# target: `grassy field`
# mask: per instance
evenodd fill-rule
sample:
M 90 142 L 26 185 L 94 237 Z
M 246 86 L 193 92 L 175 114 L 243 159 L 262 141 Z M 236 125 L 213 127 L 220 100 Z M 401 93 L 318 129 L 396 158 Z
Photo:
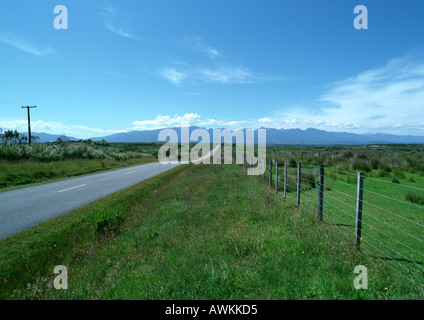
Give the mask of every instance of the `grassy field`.
M 324 221 L 340 226 L 339 230 L 348 236 L 353 240 L 355 236 L 357 181 L 357 172 L 361 171 L 365 173 L 364 188 L 361 249 L 369 255 L 382 262 L 387 269 L 403 278 L 417 287 L 424 288 L 424 253 L 423 249 L 424 237 L 424 190 L 423 145 L 397 146 L 349 147 L 324 147 L 328 150 L 301 147 L 289 149 L 284 147 L 273 147 L 273 154 L 281 166 L 286 160 L 289 164 L 289 174 L 287 182 L 288 198 L 296 199 L 296 160 L 302 162 L 302 176 L 301 209 L 313 212 L 317 210 L 317 191 L 318 171 L 316 167 L 316 158 L 321 157 L 322 163 L 326 164 L 324 182 Z M 284 182 L 283 165 L 279 169 L 279 190 L 282 191 Z M 266 172 L 266 182 L 269 182 L 269 171 Z M 271 183 L 275 188 L 275 180 Z M 275 178 L 275 164 L 273 180 Z
M 156 143 L 132 143 L 69 142 L 65 143 L 55 143 L 33 144 L 32 145 L 13 143 L 4 143 L 0 144 L 0 192 L 10 190 L 19 186 L 24 186 L 78 176 L 106 170 L 143 164 L 150 162 L 157 161 L 158 150 L 162 144 Z
M 258 177 L 247 176 L 243 168 L 235 165 L 201 165 L 181 167 L 83 208 L 4 240 L 0 242 L 0 275 L 4 285 L 0 290 L 0 298 L 9 299 L 286 299 L 422 299 L 423 295 L 396 273 L 391 272 L 383 262 L 366 253 L 355 250 L 350 235 L 336 230 L 342 227 L 331 223 L 317 222 L 313 211 L 297 208 L 291 196 L 286 200 L 265 185 L 258 182 Z M 69 289 L 58 291 L 53 288 L 53 270 L 55 265 L 64 265 L 68 267 Z M 369 290 L 357 290 L 353 288 L 354 268 L 358 265 L 366 265 L 369 271 Z
M 81 141 L 75 142 L 35 143 L 31 145 L 20 143 L 0 143 L 0 192 L 7 191 L 20 187 L 53 181 L 108 170 L 158 161 L 158 152 L 163 143 L 116 143 Z M 178 147 L 179 160 L 181 157 L 181 143 Z M 191 143 L 187 146 L 191 150 L 195 144 Z M 210 146 L 210 151 L 214 147 Z
M 0 162 L 0 192 L 4 191 L 8 191 L 18 187 L 33 185 L 41 183 L 51 182 L 59 180 L 98 172 L 108 170 L 143 164 L 156 161 L 158 159 L 150 158 L 139 158 L 137 159 L 131 159 L 120 161 L 109 159 L 101 160 L 97 159 L 87 160 L 66 160 L 43 163 L 30 161 L 14 163 L 4 162 Z

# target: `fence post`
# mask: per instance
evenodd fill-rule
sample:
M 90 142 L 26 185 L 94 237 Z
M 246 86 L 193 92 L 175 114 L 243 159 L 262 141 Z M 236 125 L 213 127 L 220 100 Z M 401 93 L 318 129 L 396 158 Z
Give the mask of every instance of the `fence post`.
M 286 198 L 287 191 L 287 187 L 288 171 L 288 165 L 286 161 L 284 164 L 284 197 Z
M 323 206 L 324 186 L 324 166 L 322 165 L 319 166 L 318 186 L 318 204 L 317 219 L 319 220 L 323 220 Z
M 272 185 L 272 160 L 270 160 L 269 165 L 269 186 L 271 189 Z
M 297 181 L 297 202 L 298 208 L 300 205 L 300 200 L 301 184 L 301 163 L 298 163 Z
M 362 214 L 363 192 L 363 172 L 358 172 L 357 189 L 357 197 L 356 218 L 356 224 L 355 231 L 356 243 L 357 249 L 360 249 L 361 236 L 362 226 Z
M 275 166 L 276 168 L 276 172 L 275 183 L 275 187 L 277 194 L 278 192 L 278 161 L 277 160 Z

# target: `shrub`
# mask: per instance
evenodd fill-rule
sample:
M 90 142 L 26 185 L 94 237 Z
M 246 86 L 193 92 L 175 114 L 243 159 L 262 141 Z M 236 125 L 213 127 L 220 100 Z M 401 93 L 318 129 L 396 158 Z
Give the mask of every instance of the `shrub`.
M 308 188 L 314 188 L 316 187 L 315 174 L 311 172 L 302 172 L 301 175 L 302 183 L 304 186 L 308 186 Z
M 371 172 L 371 167 L 368 161 L 359 157 L 354 159 L 352 165 L 353 169 L 365 172 Z
M 92 216 L 92 228 L 94 232 L 103 233 L 109 230 L 113 230 L 119 227 L 123 220 L 124 220 L 123 211 L 122 209 L 101 209 Z
M 396 180 L 405 179 L 405 176 L 403 172 L 400 168 L 396 167 L 393 170 L 392 174 L 393 178 L 394 178 L 398 179 Z
M 350 151 L 348 151 L 344 153 L 344 158 L 349 159 L 353 157 L 353 153 Z
M 404 195 L 406 200 L 411 201 L 409 202 L 416 203 L 422 205 L 424 205 L 424 194 L 422 194 L 411 192 L 409 192 Z
M 385 171 L 381 169 L 379 169 L 376 174 L 376 176 L 381 178 L 386 176 L 386 171 Z
M 371 165 L 374 170 L 377 170 L 380 166 L 380 160 L 378 159 L 374 159 L 371 161 Z
M 297 163 L 295 159 L 294 158 L 290 158 L 288 162 L 289 167 L 296 167 L 297 165 Z

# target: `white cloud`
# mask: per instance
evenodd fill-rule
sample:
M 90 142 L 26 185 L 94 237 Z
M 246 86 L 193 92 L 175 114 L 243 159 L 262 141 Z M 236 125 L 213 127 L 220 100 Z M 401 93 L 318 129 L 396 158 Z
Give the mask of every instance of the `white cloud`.
M 242 67 L 221 67 L 214 69 L 201 69 L 197 70 L 198 76 L 202 80 L 206 82 L 232 83 L 251 83 L 254 81 L 254 77 L 251 72 L 247 69 Z
M 177 127 L 179 126 L 196 125 L 200 119 L 200 115 L 193 113 L 185 114 L 182 116 L 175 115 L 172 117 L 168 115 L 158 115 L 155 119 L 151 120 L 141 120 L 135 121 L 131 124 L 133 125 L 132 130 L 150 130 L 176 126 Z
M 191 80 L 197 82 L 211 83 L 232 84 L 244 84 L 256 82 L 256 78 L 247 68 L 241 67 L 231 67 L 225 66 L 213 68 L 206 68 L 192 67 L 186 64 L 180 64 L 176 67 L 168 67 L 163 69 L 159 72 L 161 76 L 173 84 L 178 86 L 182 85 L 185 80 Z
M 182 116 L 176 115 L 172 116 L 166 115 L 159 115 L 151 120 L 139 120 L 133 122 L 131 130 L 149 130 L 185 126 L 196 126 L 208 128 L 226 128 L 234 130 L 245 128 L 259 128 L 263 126 L 264 120 L 265 118 L 250 121 L 246 120 L 219 120 L 211 118 L 206 119 L 202 119 L 201 116 L 195 113 L 189 113 Z M 268 119 L 267 123 L 276 124 L 272 120 Z
M 116 11 L 113 6 L 109 3 L 109 4 L 102 6 L 101 5 L 101 9 L 104 11 L 103 15 L 108 14 L 112 16 L 115 16 L 116 15 Z
M 110 4 L 106 5 L 101 7 L 102 10 L 101 15 L 103 17 L 106 28 L 113 33 L 119 36 L 136 40 L 141 40 L 141 39 L 131 33 L 125 28 L 123 27 L 121 22 L 116 22 L 117 18 L 117 13 L 114 7 Z
M 18 49 L 40 57 L 48 55 L 54 53 L 54 49 L 48 46 L 42 46 L 36 45 L 23 38 L 11 33 L 6 33 L 0 32 L 0 41 L 6 44 L 14 47 Z
M 366 71 L 356 76 L 337 83 L 322 97 L 322 101 L 330 103 L 330 106 L 323 110 L 323 118 L 342 122 L 347 120 L 358 124 L 363 127 L 369 128 L 376 127 L 397 128 L 405 126 L 415 126 L 423 113 L 424 103 L 424 63 L 416 63 L 405 57 L 398 59 L 394 59 L 381 68 Z
M 92 137 L 96 135 L 103 135 L 117 133 L 121 132 L 125 132 L 128 130 L 106 130 L 98 128 L 94 128 L 82 125 L 66 125 L 60 122 L 46 122 L 42 120 L 35 121 L 31 121 L 31 131 L 40 133 L 42 132 L 52 134 L 64 134 L 68 136 L 74 136 L 78 138 L 88 138 Z M 28 132 L 28 125 L 27 120 L 18 119 L 12 120 L 0 119 L 0 127 L 3 131 L 8 130 L 17 130 L 20 132 Z
M 105 22 L 105 24 L 106 28 L 115 34 L 119 36 L 120 36 L 136 40 L 140 40 L 139 38 L 131 34 L 122 27 L 117 27 L 113 25 L 109 22 Z
M 267 123 L 271 123 L 273 121 L 269 118 L 261 118 L 257 120 L 259 121 L 257 122 L 265 124 Z
M 182 43 L 184 45 L 189 47 L 194 48 L 194 49 L 207 54 L 210 58 L 214 59 L 222 56 L 220 52 L 215 48 L 205 45 L 200 37 L 186 37 Z
M 184 72 L 177 71 L 175 68 L 171 67 L 167 68 L 166 68 L 160 71 L 161 76 L 165 78 L 167 80 L 175 85 L 180 85 L 187 76 L 188 75 Z
M 423 119 L 424 101 L 424 62 L 420 62 L 407 57 L 392 60 L 382 67 L 365 71 L 349 78 L 329 85 L 327 90 L 316 103 L 317 108 L 312 110 L 310 106 L 298 106 L 287 108 L 276 116 L 276 123 L 284 123 L 284 119 L 295 118 L 300 120 L 299 127 L 314 126 L 324 130 L 341 131 L 341 130 L 359 133 L 381 133 L 424 135 Z
M 190 83 L 196 83 L 200 82 L 207 83 L 234 84 L 245 84 L 254 83 L 260 81 L 287 81 L 287 78 L 278 76 L 267 76 L 255 74 L 247 68 L 222 58 L 226 58 L 222 53 L 215 48 L 204 44 L 200 37 L 187 37 L 179 43 L 179 45 L 205 54 L 215 61 L 211 64 L 211 60 L 207 60 L 202 66 L 198 65 L 192 65 L 188 63 L 179 61 L 170 63 L 171 67 L 165 68 L 158 73 L 167 80 L 178 86 L 182 85 L 186 80 L 190 80 Z

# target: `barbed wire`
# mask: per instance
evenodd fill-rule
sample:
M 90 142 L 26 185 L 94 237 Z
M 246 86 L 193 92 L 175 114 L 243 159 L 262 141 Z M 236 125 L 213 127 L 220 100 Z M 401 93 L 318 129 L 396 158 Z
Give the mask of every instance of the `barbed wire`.
M 366 217 L 370 217 L 382 223 L 387 225 L 392 228 L 410 237 L 414 238 L 414 239 L 424 243 L 424 241 L 423 240 L 416 237 L 415 236 L 408 233 L 386 222 L 380 219 L 379 219 L 368 213 L 363 211 L 363 215 L 365 212 L 366 216 Z
M 350 184 L 343 181 L 332 178 L 326 175 L 324 175 L 325 178 L 338 182 L 351 187 L 357 189 L 357 186 L 355 185 Z
M 361 188 L 363 191 L 376 195 L 393 200 L 398 202 L 412 206 L 420 209 L 424 209 L 424 206 L 418 206 L 412 203 L 409 203 L 405 201 L 401 200 L 388 196 L 375 192 Z
M 357 197 L 358 196 L 353 196 L 346 193 L 338 190 L 332 187 L 331 190 L 332 191 L 334 191 L 349 197 L 355 199 L 356 201 Z
M 397 264 L 404 269 L 409 272 L 411 272 L 411 270 L 406 267 L 398 261 L 397 261 L 388 255 L 386 254 L 388 253 L 384 252 L 373 245 L 368 241 L 365 239 L 363 239 L 363 242 L 366 243 L 365 249 L 369 251 L 369 247 L 373 248 L 374 249 L 385 256 L 385 258 L 386 258 L 392 261 Z M 394 267 L 387 263 L 383 260 L 380 259 L 379 261 L 384 263 L 385 265 L 390 267 L 394 270 L 400 275 L 404 278 L 412 282 L 413 280 L 407 277 L 402 273 Z M 418 277 L 418 279 L 423 280 L 422 278 Z
M 389 213 L 407 221 L 411 222 L 421 227 L 424 227 L 424 225 L 420 223 L 405 217 L 395 213 L 388 210 L 375 205 L 367 201 L 362 200 L 361 202 L 364 204 L 366 204 L 376 208 L 383 211 L 387 213 Z
M 366 244 L 362 246 L 371 251 L 375 250 L 404 269 L 413 274 L 419 281 L 423 280 L 419 275 L 393 258 L 391 254 L 376 247 L 370 241 L 375 241 L 381 246 L 386 248 L 400 257 L 405 261 L 416 267 L 423 271 L 424 269 L 421 265 L 405 255 L 407 251 L 412 252 L 423 258 L 424 254 L 414 248 L 410 245 L 405 243 L 395 236 L 384 231 L 380 228 L 368 222 L 361 221 L 363 225 L 369 228 L 369 230 L 362 230 L 363 234 L 367 236 L 360 240 Z M 299 181 L 299 173 L 287 170 L 287 175 L 279 170 L 278 175 L 275 180 L 279 187 L 281 183 L 286 185 L 286 192 L 293 192 L 293 188 L 297 192 L 297 184 L 301 184 L 302 181 L 314 184 L 318 182 L 301 175 L 307 173 L 317 175 L 312 171 L 302 170 Z M 325 211 L 329 213 L 329 219 L 332 220 L 334 216 L 347 224 L 342 226 L 348 231 L 355 234 L 354 230 L 350 230 L 346 227 L 355 227 L 352 224 L 356 219 L 355 215 L 346 211 L 339 206 L 325 199 L 321 199 L 327 206 Z M 314 187 L 309 188 L 311 189 L 301 191 L 301 203 L 306 204 L 307 208 L 313 208 L 317 205 L 315 195 L 313 191 Z M 376 217 L 365 210 L 361 210 L 364 217 L 369 217 L 411 238 L 423 243 L 424 241 L 409 233 L 404 231 L 393 225 Z M 368 205 L 405 220 L 420 227 L 424 227 L 424 225 L 418 222 L 369 202 L 361 200 L 363 204 Z M 423 209 L 423 207 L 373 191 L 362 188 L 362 191 L 407 205 L 416 208 Z M 345 207 L 349 207 L 356 210 L 356 207 L 346 202 L 346 201 L 328 193 L 325 193 L 326 198 L 333 199 Z M 357 200 L 356 197 L 340 190 L 333 185 L 330 190 L 349 198 Z M 396 271 L 400 275 L 412 283 L 416 284 L 413 279 L 406 277 L 397 269 L 383 260 L 381 262 Z M 324 176 L 331 180 L 351 187 L 357 189 L 357 186 L 345 182 L 326 175 Z M 391 244 L 396 243 L 402 250 L 394 247 L 382 239 L 371 234 L 375 232 L 387 238 Z M 329 168 L 325 169 L 342 174 L 354 176 L 356 174 L 341 171 Z M 338 214 L 335 211 L 345 215 L 353 221 L 349 221 Z M 317 168 L 317 166 L 302 165 L 302 167 Z M 377 181 L 388 182 L 383 180 L 372 179 Z M 418 190 L 424 190 L 424 189 L 412 187 Z M 338 227 L 337 230 L 342 231 Z M 400 186 L 410 187 L 405 185 Z
M 424 189 L 416 187 L 403 184 L 391 182 L 391 181 L 382 180 L 380 179 L 374 178 L 367 176 L 364 175 L 364 178 L 371 180 L 377 181 L 390 184 L 397 186 L 410 188 L 422 191 L 424 191 Z
M 394 259 L 391 257 L 386 253 L 372 245 L 370 242 L 365 239 L 361 239 L 361 240 L 381 253 L 387 258 L 398 264 L 400 266 L 408 271 L 414 273 L 420 280 L 424 280 L 417 275 L 411 270 L 407 268 L 399 262 Z M 334 211 L 330 210 L 329 211 L 340 219 L 349 224 L 349 222 L 345 219 L 336 214 Z M 346 228 L 344 229 L 350 232 L 356 236 L 355 232 Z M 385 261 L 381 261 L 384 263 L 388 266 L 390 266 Z M 399 272 L 399 274 L 404 276 L 403 274 Z M 363 248 L 364 246 L 360 247 Z M 338 229 L 337 229 L 337 230 L 341 231 Z
M 401 263 L 395 260 L 386 253 L 374 246 L 368 241 L 365 239 L 360 239 L 363 240 L 361 241 L 366 243 L 366 246 L 361 246 L 361 248 L 366 248 L 364 249 L 369 250 L 368 246 L 372 247 L 373 248 L 384 255 L 387 258 L 398 264 L 400 266 L 409 272 L 411 272 L 412 271 L 401 264 Z M 345 231 L 347 231 L 352 234 L 356 237 L 355 231 L 351 230 L 350 230 L 346 227 L 349 226 L 350 222 L 343 218 L 332 210 L 327 208 L 326 210 L 328 211 L 335 216 L 347 224 L 343 226 Z M 407 278 L 407 277 L 392 266 L 387 263 L 383 260 L 382 263 L 396 271 L 397 273 L 406 279 L 410 281 L 414 281 L 411 279 Z M 333 218 L 330 217 L 329 220 L 336 222 Z M 335 228 L 340 232 L 342 232 L 339 228 Z M 421 278 L 418 279 L 422 280 Z
M 325 171 L 329 170 L 332 171 L 342 174 L 351 175 L 357 177 L 357 174 L 345 172 L 343 171 L 341 171 L 334 169 L 326 167 L 325 166 Z
M 404 243 L 390 236 L 379 229 L 363 221 L 362 220 L 362 224 L 368 226 L 374 230 L 384 235 L 394 241 L 415 252 L 420 255 L 424 257 L 424 254 L 423 254 L 407 245 Z
M 344 204 L 345 205 L 346 205 L 356 210 L 356 207 L 349 204 L 329 194 L 326 194 L 326 196 L 330 196 L 329 197 L 334 199 Z
M 404 258 L 409 262 L 412 263 L 417 266 L 421 269 L 424 270 L 424 268 L 415 262 L 411 260 L 407 257 L 393 248 L 376 238 L 371 235 L 367 232 L 365 231 L 361 231 L 365 234 L 369 236 L 375 240 L 381 243 L 381 244 L 395 252 Z M 414 272 L 412 270 L 408 269 L 410 272 Z

